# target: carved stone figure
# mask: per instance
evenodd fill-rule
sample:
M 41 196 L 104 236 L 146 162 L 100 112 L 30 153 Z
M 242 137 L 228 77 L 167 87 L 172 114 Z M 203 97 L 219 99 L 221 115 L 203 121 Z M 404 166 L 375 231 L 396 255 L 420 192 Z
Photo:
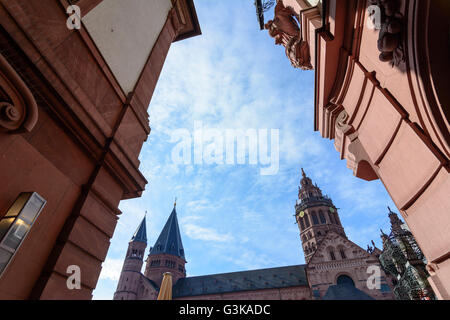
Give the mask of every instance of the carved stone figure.
M 284 46 L 285 48 L 286 55 L 290 60 L 293 67 L 305 70 L 311 70 L 312 68 L 309 46 L 307 42 L 302 40 L 301 31 L 298 22 L 300 18 L 299 17 L 292 8 L 283 6 L 282 1 L 278 1 L 275 10 L 275 15 L 273 20 L 269 20 L 265 27 L 268 31 L 270 36 L 275 39 L 275 44 Z
M 399 0 L 371 0 L 371 4 L 379 7 L 381 15 L 381 27 L 378 42 L 378 48 L 380 52 L 380 60 L 384 62 L 392 62 L 392 65 L 399 66 L 405 59 L 402 43 L 402 16 L 400 13 L 400 4 Z M 373 15 L 373 12 L 368 14 Z

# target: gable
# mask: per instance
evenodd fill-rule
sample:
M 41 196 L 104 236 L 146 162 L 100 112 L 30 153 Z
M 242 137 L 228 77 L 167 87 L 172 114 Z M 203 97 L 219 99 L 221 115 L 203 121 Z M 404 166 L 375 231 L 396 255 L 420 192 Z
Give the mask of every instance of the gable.
M 318 247 L 316 251 L 309 261 L 308 266 L 313 264 L 334 261 L 331 257 L 330 252 L 332 248 L 335 256 L 335 260 L 343 260 L 340 253 L 341 248 L 344 252 L 346 259 L 368 258 L 370 255 L 367 251 L 363 249 L 351 241 L 339 234 L 331 230 L 324 239 L 320 242 Z
M 156 300 L 158 293 L 159 289 L 157 285 L 151 280 L 141 274 L 141 277 L 139 281 L 137 292 L 137 300 Z

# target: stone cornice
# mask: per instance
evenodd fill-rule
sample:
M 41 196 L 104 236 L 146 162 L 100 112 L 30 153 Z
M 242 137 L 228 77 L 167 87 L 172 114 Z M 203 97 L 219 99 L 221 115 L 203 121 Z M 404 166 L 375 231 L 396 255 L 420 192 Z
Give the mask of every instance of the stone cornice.
M 367 261 L 363 259 L 357 258 L 359 259 L 350 259 L 342 260 L 330 261 L 318 263 L 314 263 L 310 265 L 308 265 L 308 269 L 312 269 L 324 271 L 325 270 L 342 269 L 355 267 L 362 266 L 367 266 Z

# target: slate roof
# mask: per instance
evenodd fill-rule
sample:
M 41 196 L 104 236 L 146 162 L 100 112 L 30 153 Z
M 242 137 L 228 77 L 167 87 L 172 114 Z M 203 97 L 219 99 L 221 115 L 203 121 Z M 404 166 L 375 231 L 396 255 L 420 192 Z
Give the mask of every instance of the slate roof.
M 354 286 L 350 284 L 340 284 L 338 285 L 333 285 L 329 287 L 326 293 L 323 298 L 323 300 L 376 300 L 371 297 L 364 292 L 358 289 Z
M 237 272 L 208 275 L 204 276 L 190 277 L 179 279 L 173 287 L 173 298 L 180 297 L 203 295 L 208 294 L 217 294 L 244 291 L 280 288 L 299 286 L 308 286 L 306 274 L 306 265 L 295 265 L 293 266 L 281 267 Z
M 182 243 L 178 222 L 177 217 L 176 207 L 174 206 L 173 210 L 166 223 L 162 231 L 150 252 L 150 255 L 160 254 L 164 253 L 174 255 L 185 259 L 184 250 Z
M 142 221 L 138 227 L 136 231 L 131 239 L 131 241 L 136 242 L 142 242 L 147 243 L 146 230 L 146 218 L 145 215 Z

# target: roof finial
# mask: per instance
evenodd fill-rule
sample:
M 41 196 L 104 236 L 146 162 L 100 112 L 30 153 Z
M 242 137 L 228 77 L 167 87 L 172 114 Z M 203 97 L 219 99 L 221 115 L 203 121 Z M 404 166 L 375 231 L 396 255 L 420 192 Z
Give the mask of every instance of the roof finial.
M 305 179 L 306 175 L 304 171 L 303 168 L 301 168 L 302 174 L 302 175 Z
M 175 197 L 174 203 L 174 207 L 176 207 L 176 205 L 177 197 Z
M 389 213 L 393 213 L 390 207 L 388 205 L 387 209 L 388 207 Z

